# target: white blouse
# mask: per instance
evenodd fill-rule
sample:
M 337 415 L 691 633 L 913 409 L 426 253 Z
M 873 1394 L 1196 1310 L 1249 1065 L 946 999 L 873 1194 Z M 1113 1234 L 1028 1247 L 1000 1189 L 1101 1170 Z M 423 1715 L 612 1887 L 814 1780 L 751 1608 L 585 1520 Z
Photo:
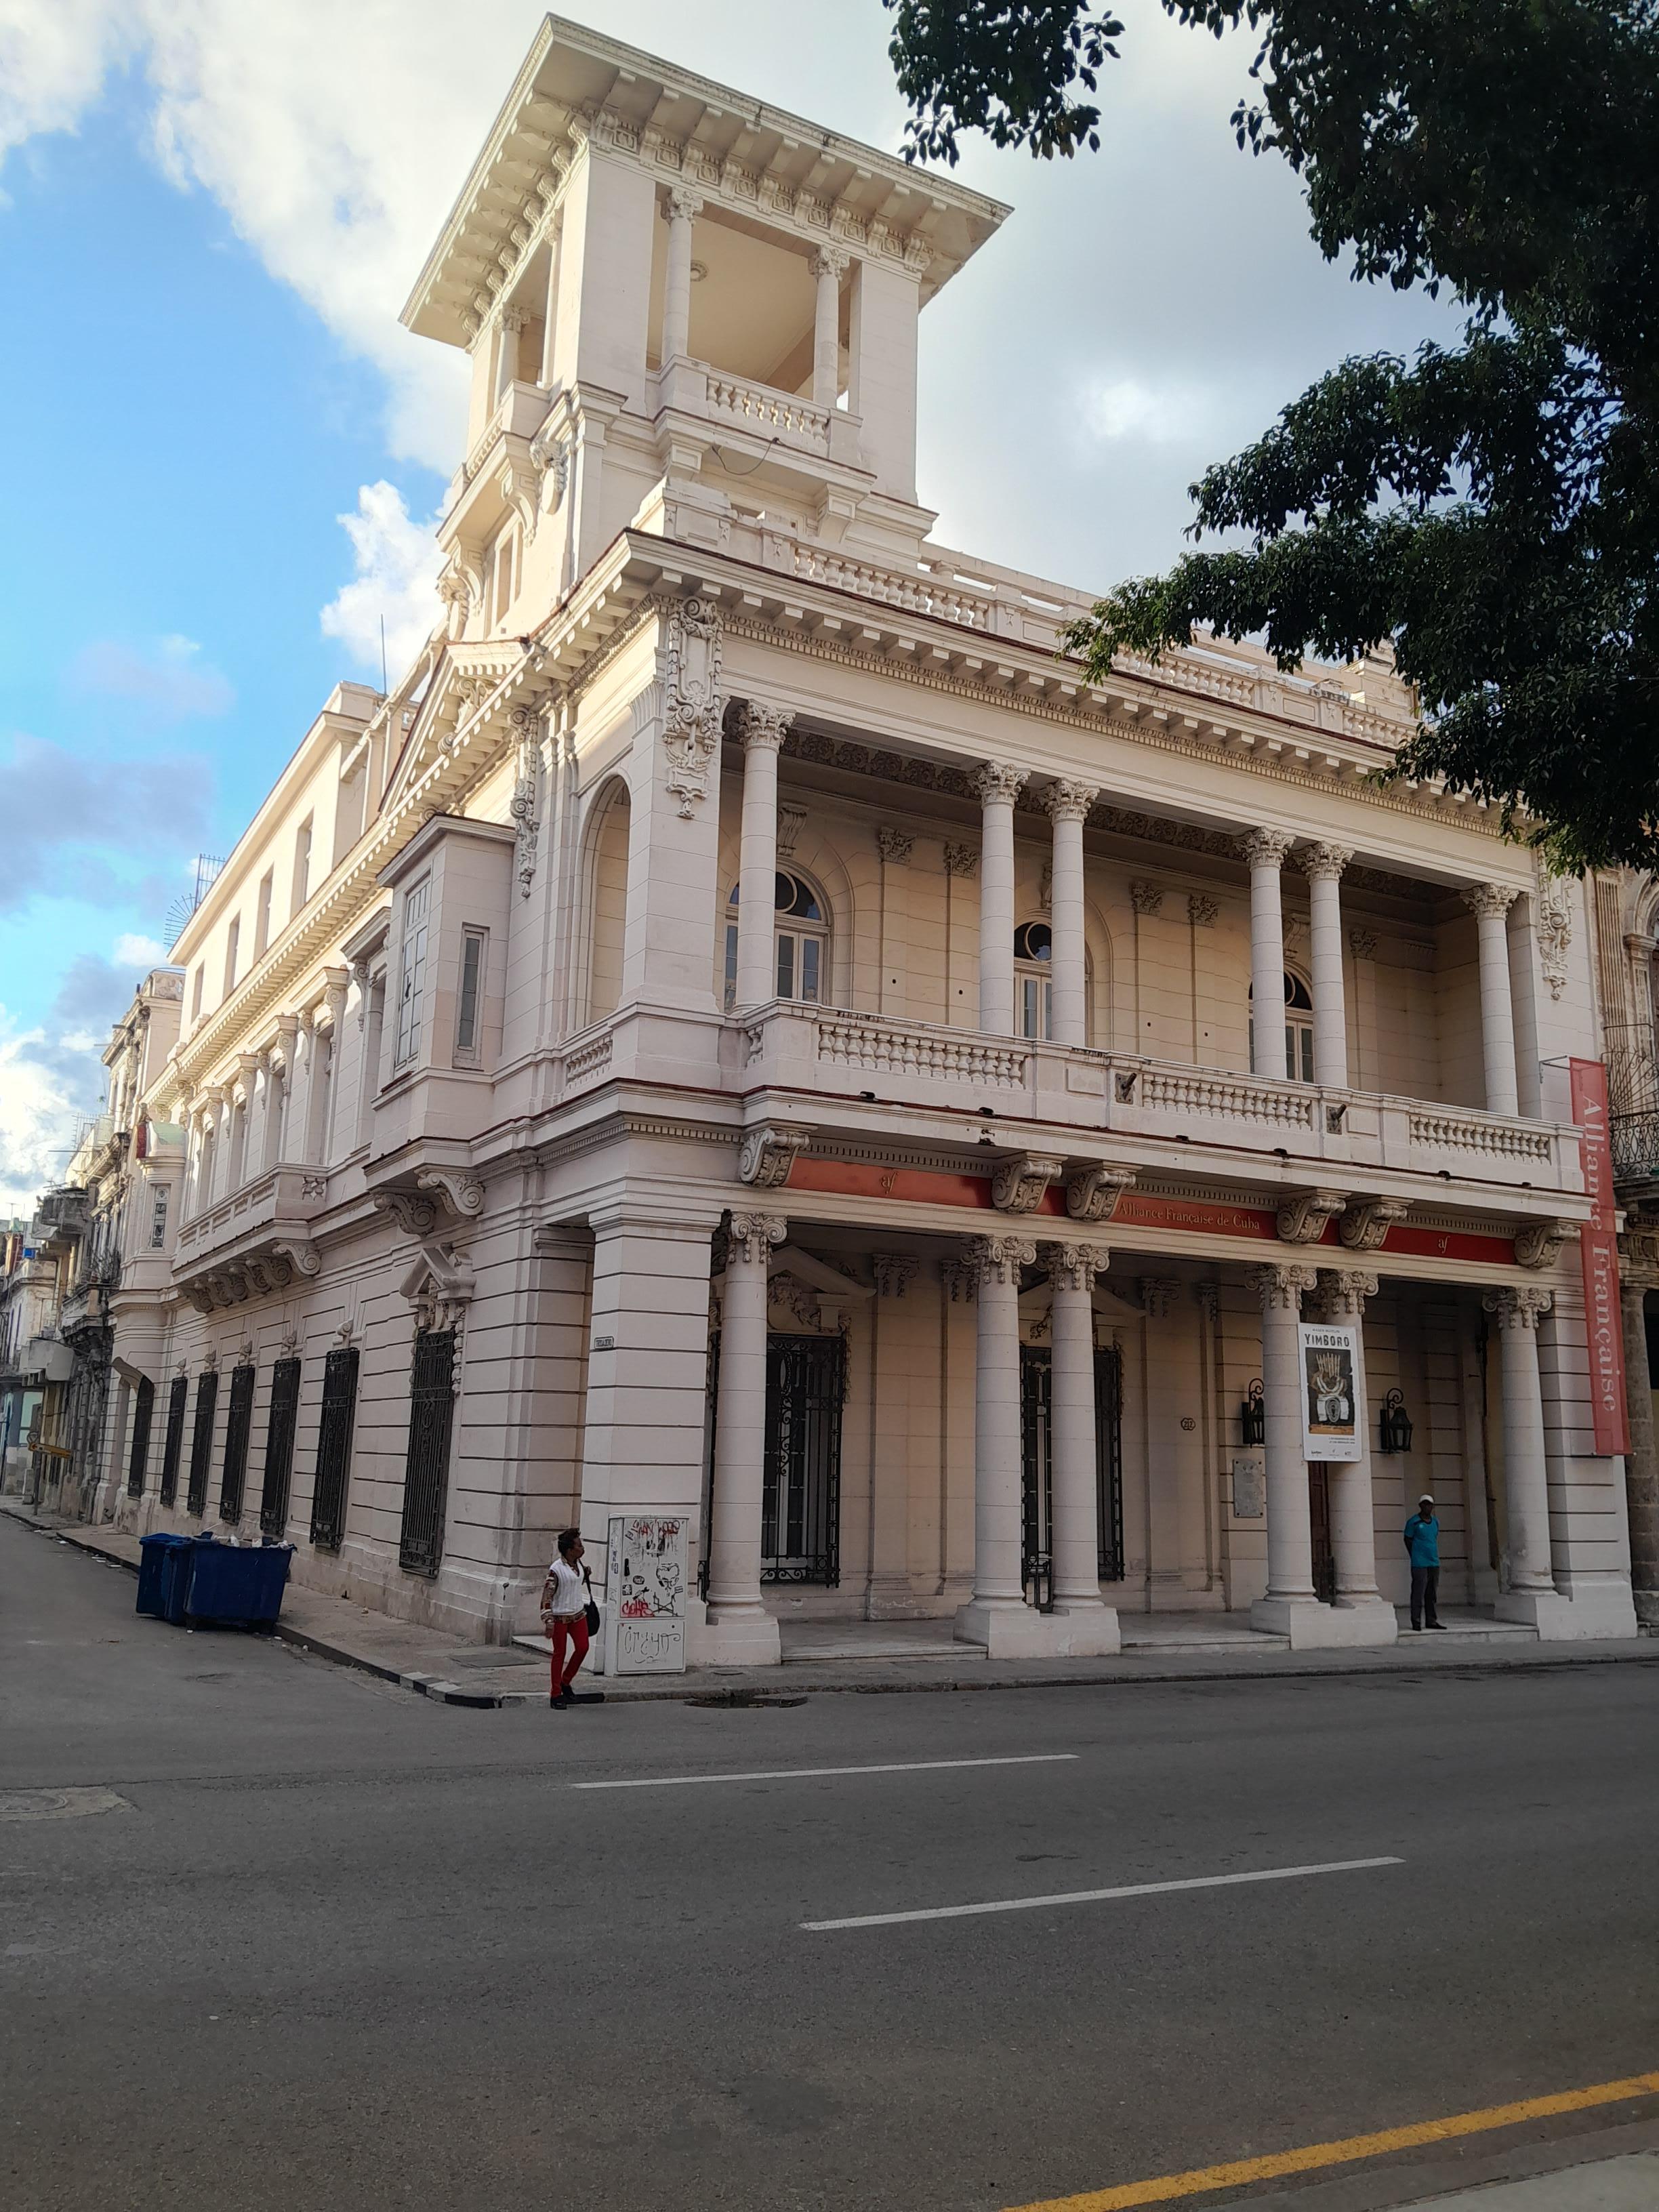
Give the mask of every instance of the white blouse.
M 568 1618 L 583 1613 L 586 1604 L 586 1590 L 580 1573 L 561 1557 L 555 1558 L 549 1570 L 550 1586 L 548 1612 L 553 1617 Z

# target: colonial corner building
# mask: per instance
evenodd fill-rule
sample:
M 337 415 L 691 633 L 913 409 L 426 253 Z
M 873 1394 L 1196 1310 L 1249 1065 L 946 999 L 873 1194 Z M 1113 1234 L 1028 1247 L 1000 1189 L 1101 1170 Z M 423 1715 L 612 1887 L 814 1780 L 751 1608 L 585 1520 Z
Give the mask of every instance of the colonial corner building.
M 329 700 L 112 1046 L 112 1115 L 83 1148 L 81 1352 L 47 1381 L 38 1328 L 6 1352 L 12 1403 L 63 1434 L 50 1468 L 16 1432 L 8 1465 L 131 1526 L 287 1534 L 299 1581 L 488 1641 L 528 1630 L 556 1530 L 580 1522 L 599 1583 L 613 1516 L 681 1516 L 690 1530 L 689 1662 L 769 1662 L 811 1623 L 927 1620 L 995 1656 L 1110 1653 L 1133 1616 L 1206 1613 L 1305 1646 L 1390 1644 L 1408 1579 L 1400 1528 L 1424 1490 L 1439 1503 L 1443 1598 L 1559 1639 L 1635 1634 L 1628 1485 L 1638 1499 L 1638 1589 L 1653 1590 L 1652 1437 L 1642 1303 L 1655 1258 L 1620 1223 L 1655 1163 L 1607 1119 L 1652 1070 L 1651 884 L 1551 880 L 1480 804 L 1432 787 L 1370 781 L 1412 725 L 1413 702 L 1382 661 L 1285 676 L 1253 647 L 1207 642 L 1088 685 L 1055 643 L 1093 594 L 941 547 L 915 483 L 918 318 L 1005 220 L 1000 204 L 586 31 L 545 22 L 404 311 L 410 329 L 471 359 L 469 438 L 443 512 L 442 626 L 389 696 L 343 684 Z M 1317 1321 L 1339 1346 L 1317 1386 L 1322 1423 L 1351 1428 L 1357 1456 L 1310 1458 L 1301 1328 Z

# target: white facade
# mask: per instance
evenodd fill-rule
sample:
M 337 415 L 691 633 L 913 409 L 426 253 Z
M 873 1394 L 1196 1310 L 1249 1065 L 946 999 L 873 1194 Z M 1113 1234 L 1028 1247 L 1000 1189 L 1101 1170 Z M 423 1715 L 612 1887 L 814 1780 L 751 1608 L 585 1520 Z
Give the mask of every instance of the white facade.
M 1446 1533 L 1445 1591 L 1563 1637 L 1634 1632 L 1621 1459 L 1595 1449 L 1577 1237 L 1589 1216 L 1565 1063 L 1601 1058 L 1593 915 L 1577 885 L 1546 884 L 1483 809 L 1431 788 L 1369 783 L 1409 722 L 1409 701 L 1382 665 L 1285 677 L 1250 647 L 1204 647 L 1088 687 L 1054 648 L 1091 595 L 939 548 L 914 483 L 916 316 L 1006 214 L 993 202 L 586 32 L 545 25 L 405 311 L 413 329 L 472 353 L 471 442 L 445 511 L 444 627 L 390 697 L 340 686 L 179 940 L 184 1029 L 143 1111 L 179 1140 L 179 1216 L 116 1358 L 155 1387 L 153 1432 L 121 1510 L 137 1526 L 240 1518 L 295 1540 L 299 1579 L 489 1639 L 529 1626 L 556 1530 L 579 1519 L 597 1567 L 613 1513 L 684 1514 L 698 1531 L 691 1660 L 775 1659 L 781 1618 L 942 1616 L 994 1654 L 1112 1650 L 1121 1609 L 1233 1610 L 1302 1645 L 1392 1641 L 1411 1502 L 1432 1488 Z M 1371 1455 L 1310 1473 L 1300 1423 L 1297 1310 L 1359 1321 Z M 1409 1451 L 1377 1449 L 1389 1392 L 1411 1417 Z

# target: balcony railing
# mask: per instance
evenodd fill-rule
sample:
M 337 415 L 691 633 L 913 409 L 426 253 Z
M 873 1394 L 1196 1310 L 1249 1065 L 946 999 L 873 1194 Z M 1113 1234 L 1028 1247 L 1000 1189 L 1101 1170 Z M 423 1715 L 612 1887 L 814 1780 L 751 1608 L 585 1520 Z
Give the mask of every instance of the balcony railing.
M 745 428 L 750 428 L 781 442 L 820 454 L 829 453 L 831 410 L 797 396 L 711 369 L 705 374 L 706 409 L 710 416 L 728 416 Z
M 312 1217 L 321 1209 L 326 1179 L 320 1169 L 283 1164 L 258 1176 L 180 1224 L 175 1239 L 173 1266 L 177 1275 L 186 1278 L 224 1253 L 243 1249 L 261 1235 L 305 1237 Z

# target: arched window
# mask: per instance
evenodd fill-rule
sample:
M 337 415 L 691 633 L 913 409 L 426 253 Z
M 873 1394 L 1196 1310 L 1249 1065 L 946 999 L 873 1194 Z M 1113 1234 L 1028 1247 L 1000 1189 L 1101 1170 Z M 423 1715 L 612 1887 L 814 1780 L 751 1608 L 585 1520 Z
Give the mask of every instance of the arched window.
M 1047 921 L 1037 921 L 1020 925 L 1014 933 L 1016 1000 L 1018 1035 L 1029 1039 L 1047 1040 L 1052 1036 L 1052 928 Z
M 775 997 L 822 1004 L 829 988 L 829 930 L 826 907 L 820 896 L 802 876 L 780 870 L 775 877 L 775 952 L 772 980 Z M 736 1005 L 738 885 L 733 883 L 726 904 L 723 1003 L 729 1012 Z
M 1316 1079 L 1312 1003 L 1309 985 L 1300 975 L 1287 970 L 1284 975 L 1285 1066 L 1290 1079 L 1312 1084 Z M 1253 1012 L 1250 1025 L 1250 1059 L 1252 1072 L 1258 1072 L 1255 1037 L 1255 1019 Z

